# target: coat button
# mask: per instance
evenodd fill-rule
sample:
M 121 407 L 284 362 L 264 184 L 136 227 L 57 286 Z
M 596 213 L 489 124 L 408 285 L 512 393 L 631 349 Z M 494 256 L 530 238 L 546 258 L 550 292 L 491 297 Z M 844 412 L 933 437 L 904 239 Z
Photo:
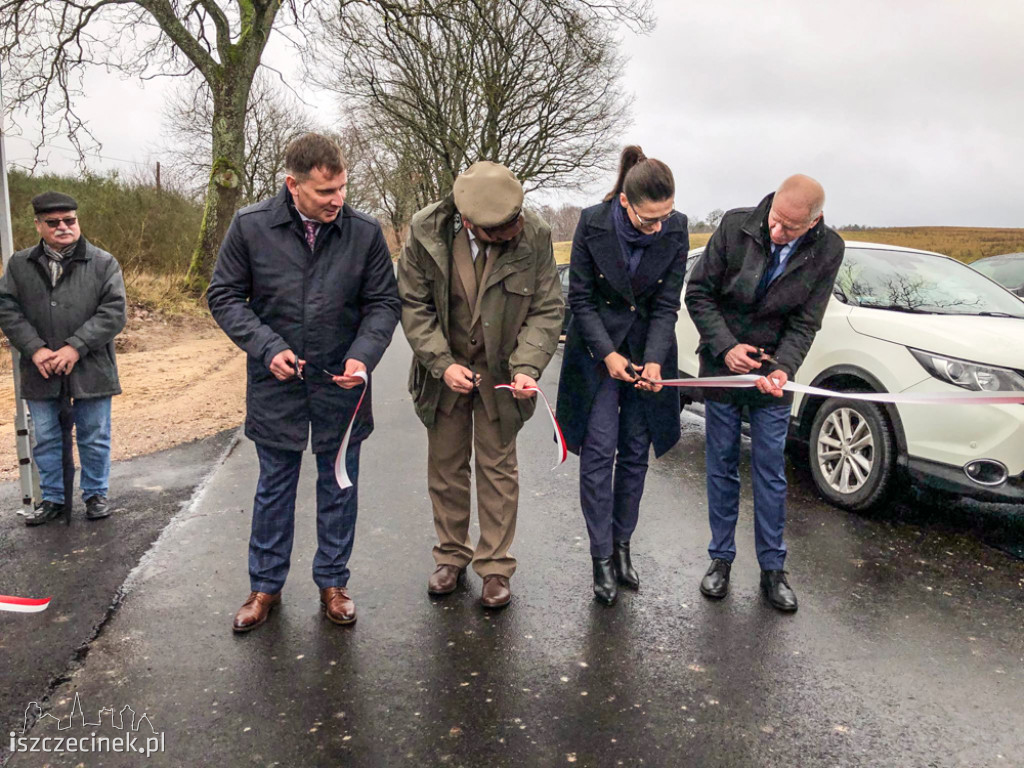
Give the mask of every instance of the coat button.
M 485 327 L 489 327 L 489 322 L 487 321 L 485 321 L 484 324 Z
M 631 312 L 635 312 L 636 311 L 636 307 L 635 306 L 631 306 L 630 309 Z
M 604 275 L 599 273 L 598 277 L 601 279 L 604 279 Z
M 661 280 L 660 278 L 657 282 L 658 284 L 662 284 L 663 282 L 662 278 Z
M 476 345 L 477 344 L 477 340 L 475 338 L 471 338 L 470 340 L 470 344 L 472 345 Z
M 51 301 L 50 303 L 51 307 L 55 307 L 57 306 L 57 302 L 55 301 Z

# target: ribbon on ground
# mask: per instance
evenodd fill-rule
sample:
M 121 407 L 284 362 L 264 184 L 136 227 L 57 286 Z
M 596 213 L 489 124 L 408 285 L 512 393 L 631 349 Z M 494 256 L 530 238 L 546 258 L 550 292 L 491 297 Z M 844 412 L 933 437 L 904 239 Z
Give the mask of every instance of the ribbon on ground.
M 0 595 L 0 611 L 28 613 L 34 613 L 44 611 L 49 605 L 51 598 L 39 599 L 24 598 L 12 596 Z
M 567 450 L 565 440 L 552 408 L 546 396 L 539 387 L 525 387 L 523 391 L 529 391 L 538 393 L 543 400 L 550 417 L 554 432 L 554 440 L 556 444 L 558 454 L 555 466 L 551 469 L 555 469 L 565 461 L 567 457 Z M 510 391 L 514 389 L 511 385 L 496 385 L 494 389 L 506 389 Z
M 991 392 L 974 391 L 935 393 L 876 393 L 840 392 L 788 382 L 781 388 L 785 391 L 823 397 L 836 397 L 844 399 L 896 404 L 940 405 L 959 404 L 1024 404 L 1024 392 L 995 391 Z M 685 379 L 670 379 L 657 382 L 663 386 L 709 388 L 752 388 L 762 376 L 755 374 Z
M 363 380 L 363 388 L 358 402 L 343 436 L 335 461 L 334 469 L 336 480 L 342 490 L 352 487 L 352 483 L 347 473 L 345 461 L 350 440 L 352 429 L 368 388 L 368 379 L 366 371 L 357 371 L 353 375 Z

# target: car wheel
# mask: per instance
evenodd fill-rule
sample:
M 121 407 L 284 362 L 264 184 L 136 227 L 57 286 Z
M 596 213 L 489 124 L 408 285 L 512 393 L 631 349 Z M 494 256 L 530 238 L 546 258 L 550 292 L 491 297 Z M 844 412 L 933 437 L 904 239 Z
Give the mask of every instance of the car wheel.
M 881 503 L 891 489 L 895 470 L 895 445 L 892 429 L 882 408 L 873 403 L 830 398 L 819 409 L 812 424 L 809 444 L 809 460 L 812 476 L 819 493 L 832 503 L 843 508 L 855 511 L 867 510 Z

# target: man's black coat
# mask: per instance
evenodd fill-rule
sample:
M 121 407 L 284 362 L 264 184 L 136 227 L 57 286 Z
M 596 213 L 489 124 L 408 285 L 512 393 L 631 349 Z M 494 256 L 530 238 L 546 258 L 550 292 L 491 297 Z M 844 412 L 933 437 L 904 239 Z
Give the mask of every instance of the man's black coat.
M 312 449 L 317 453 L 336 450 L 363 388 L 344 390 L 318 371 L 308 370 L 305 379 L 277 380 L 268 368 L 275 355 L 289 348 L 300 358 L 334 373 L 342 373 L 345 359 L 358 359 L 372 372 L 387 348 L 401 313 L 392 261 L 378 222 L 345 205 L 334 222 L 320 226 L 313 252 L 306 243 L 302 224 L 286 186 L 277 196 L 238 211 L 223 242 L 207 294 L 212 315 L 229 337 L 248 354 L 246 435 L 256 443 L 296 451 L 305 449 L 312 426 Z M 373 429 L 369 390 L 352 435 L 353 443 L 366 437 Z
M 724 362 L 726 352 L 740 342 L 762 347 L 780 363 L 780 367 L 791 380 L 803 361 L 820 326 L 844 253 L 844 242 L 837 233 L 825 226 L 823 218 L 805 234 L 787 260 L 781 275 L 773 281 L 760 301 L 754 299 L 758 285 L 771 259 L 767 217 L 775 194 L 770 194 L 755 208 L 735 209 L 726 213 L 692 272 L 685 295 L 687 309 L 700 334 L 700 376 L 732 375 Z M 788 392 L 780 399 L 751 390 L 706 389 L 706 399 L 759 406 L 784 404 L 793 401 Z M 775 368 L 764 363 L 755 373 L 769 373 Z

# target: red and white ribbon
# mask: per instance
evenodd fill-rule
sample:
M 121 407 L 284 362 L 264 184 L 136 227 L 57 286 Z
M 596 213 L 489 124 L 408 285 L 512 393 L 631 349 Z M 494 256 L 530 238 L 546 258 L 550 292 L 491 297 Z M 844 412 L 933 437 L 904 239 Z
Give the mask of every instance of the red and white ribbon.
M 555 466 L 551 469 L 555 469 L 565 461 L 567 457 L 567 450 L 565 440 L 552 408 L 546 396 L 539 387 L 524 387 L 522 391 L 534 392 L 538 393 L 543 400 L 550 417 L 554 432 L 554 439 L 556 443 L 557 451 L 557 458 Z M 510 385 L 501 384 L 503 385 L 496 385 L 494 389 L 506 389 L 511 391 L 515 389 Z
M 897 404 L 939 405 L 960 404 L 1024 404 L 1024 392 L 1016 393 L 1005 391 L 986 392 L 982 391 L 947 392 L 941 393 L 878 393 L 838 392 L 826 389 L 787 382 L 781 389 L 786 391 L 824 397 L 836 397 L 844 399 Z M 742 375 L 664 380 L 656 382 L 664 386 L 681 387 L 736 388 L 752 388 L 762 376 L 755 374 Z
M 342 490 L 352 487 L 352 483 L 347 473 L 345 460 L 350 440 L 352 429 L 368 388 L 368 377 L 366 371 L 358 371 L 351 375 L 363 379 L 363 388 L 358 402 L 343 436 L 342 441 L 336 456 L 334 468 L 336 480 Z
M 27 613 L 35 613 L 43 611 L 50 605 L 51 598 L 38 599 L 24 598 L 12 596 L 0 595 L 0 611 Z

